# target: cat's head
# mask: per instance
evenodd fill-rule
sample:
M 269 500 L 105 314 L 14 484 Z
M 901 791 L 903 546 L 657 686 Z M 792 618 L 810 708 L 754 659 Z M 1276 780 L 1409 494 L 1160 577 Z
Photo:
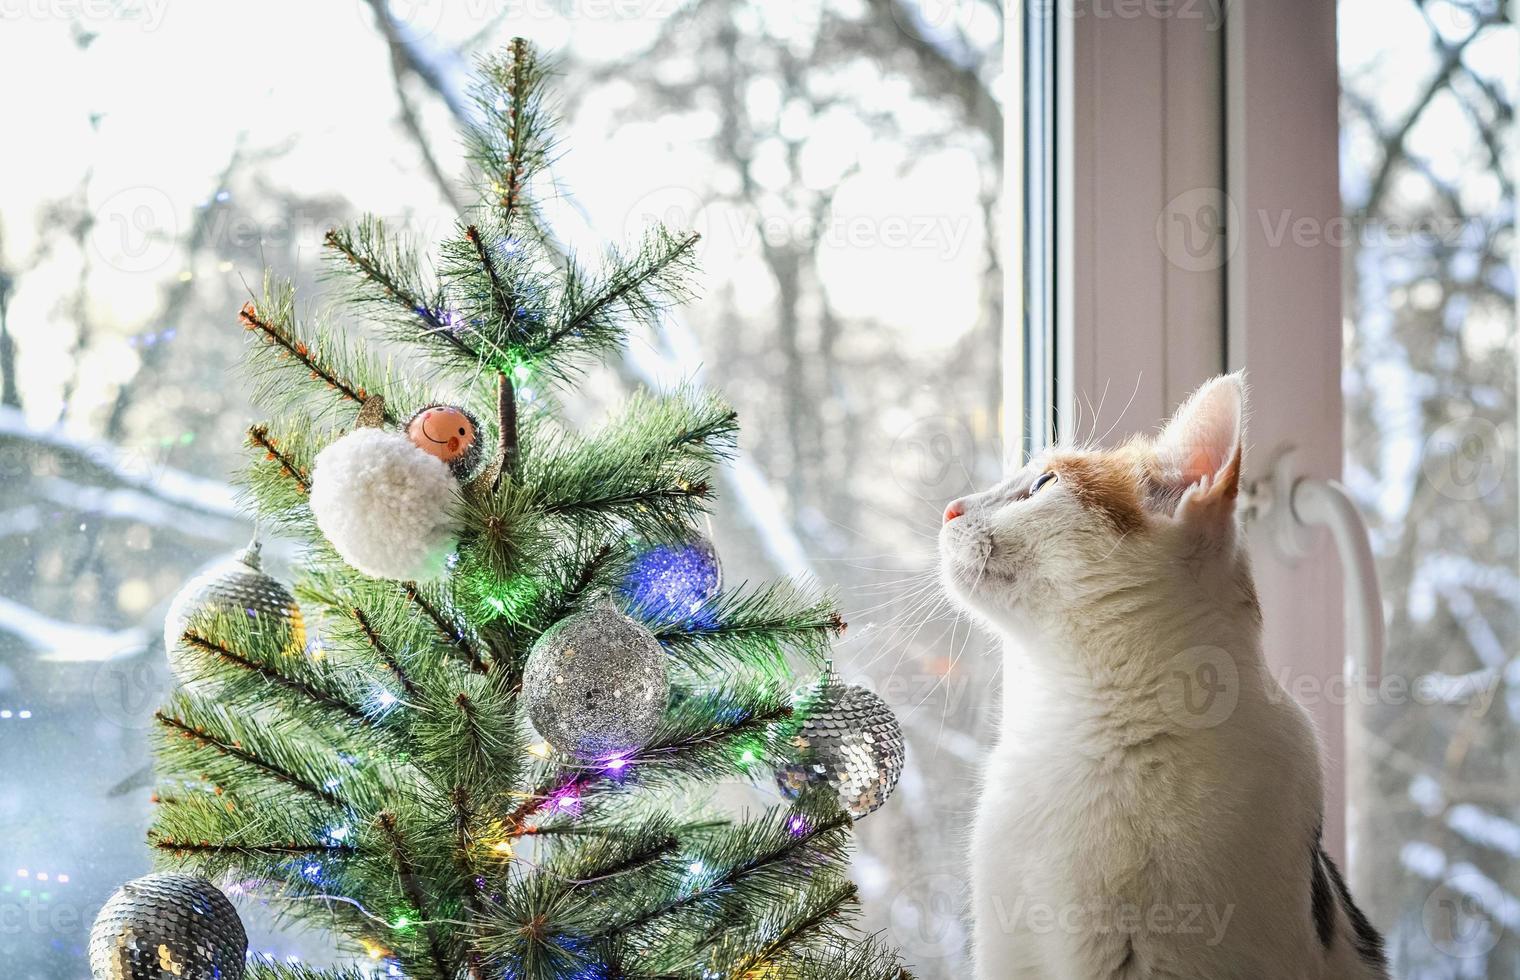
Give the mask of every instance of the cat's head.
M 942 576 L 951 594 L 992 626 L 1015 632 L 1031 629 L 1046 634 L 1120 615 L 1184 588 L 1221 589 L 1220 600 L 1255 603 L 1248 572 L 1237 553 L 1235 509 L 1239 490 L 1246 394 L 1241 375 L 1218 376 L 1195 391 L 1157 437 L 1138 437 L 1115 449 L 1052 447 L 990 489 L 958 499 L 947 507 L 939 538 Z

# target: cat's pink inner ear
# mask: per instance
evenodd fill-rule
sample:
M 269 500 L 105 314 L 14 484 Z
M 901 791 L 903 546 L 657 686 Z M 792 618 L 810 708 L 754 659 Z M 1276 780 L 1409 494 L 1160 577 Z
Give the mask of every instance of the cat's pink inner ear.
M 1244 385 L 1239 373 L 1216 378 L 1206 383 L 1191 395 L 1156 440 L 1155 452 L 1166 478 L 1186 489 L 1208 478 L 1217 489 L 1233 498 L 1238 485 L 1244 409 Z

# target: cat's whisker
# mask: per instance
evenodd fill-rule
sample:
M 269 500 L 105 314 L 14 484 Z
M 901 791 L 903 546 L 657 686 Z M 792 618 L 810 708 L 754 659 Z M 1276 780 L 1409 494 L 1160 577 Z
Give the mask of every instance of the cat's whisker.
M 1093 414 L 1093 422 L 1091 435 L 1095 436 L 1096 432 L 1111 384 L 1111 377 L 1105 380 L 1103 389 L 1099 399 L 1098 405 Z M 1089 443 L 1092 445 L 1096 445 L 1101 442 L 1100 438 Z
M 896 622 L 887 628 L 894 629 L 896 636 L 890 639 L 874 657 L 863 666 L 872 667 L 894 651 L 900 652 L 892 673 L 901 665 L 902 660 L 918 635 L 927 624 L 938 617 L 940 609 L 948 602 L 948 598 L 940 591 L 936 590 L 927 594 L 915 601 L 912 607 L 896 618 Z M 911 617 L 918 620 L 917 625 L 908 633 L 899 625 Z M 929 610 L 919 618 L 919 613 L 926 608 Z
M 900 528 L 917 537 L 932 541 L 937 541 L 938 534 L 937 530 L 932 532 L 925 530 L 915 523 L 910 522 L 901 524 Z M 869 537 L 868 532 L 864 529 L 855 527 L 836 518 L 824 518 L 828 523 L 862 538 Z M 901 514 L 884 514 L 867 508 L 867 513 L 889 518 L 896 522 L 901 518 Z M 924 507 L 930 506 L 926 502 Z
M 1113 557 L 1113 556 L 1129 535 L 1130 531 L 1123 531 L 1117 538 L 1109 550 L 1100 561 L 1105 562 Z
M 964 650 L 964 644 L 960 651 L 955 651 L 954 644 L 954 632 L 961 620 L 961 611 L 957 610 L 955 615 L 951 620 L 950 628 L 952 652 L 949 667 L 941 677 L 915 708 L 919 707 L 940 688 L 942 681 L 952 674 Z M 991 559 L 990 550 L 983 558 L 970 590 L 973 594 L 980 585 Z M 969 628 L 964 643 L 969 643 L 974 631 Z M 942 710 L 941 728 L 943 728 L 944 714 Z M 948 700 L 944 709 L 948 711 Z
M 937 583 L 930 580 L 915 588 L 899 594 L 892 595 L 879 603 L 851 611 L 854 617 L 859 618 L 889 607 L 906 603 L 916 606 L 927 599 L 932 590 L 936 589 Z M 889 619 L 884 625 L 890 628 L 900 623 L 906 614 L 899 614 Z
M 892 632 L 882 650 L 872 662 L 875 662 L 902 645 L 910 642 L 926 623 L 934 618 L 944 601 L 943 597 L 934 593 L 928 593 L 915 599 L 912 605 L 885 627 Z M 906 624 L 915 620 L 917 625 L 911 627 Z
M 1137 372 L 1135 385 L 1130 397 L 1109 427 L 1099 439 L 1097 444 L 1100 444 L 1108 438 L 1123 419 L 1133 404 L 1138 394 L 1143 372 Z
M 901 666 L 902 662 L 913 648 L 918 637 L 929 623 L 939 620 L 941 610 L 950 602 L 946 595 L 940 593 L 929 610 L 922 618 L 917 625 L 898 646 L 898 658 L 892 671 L 893 676 Z

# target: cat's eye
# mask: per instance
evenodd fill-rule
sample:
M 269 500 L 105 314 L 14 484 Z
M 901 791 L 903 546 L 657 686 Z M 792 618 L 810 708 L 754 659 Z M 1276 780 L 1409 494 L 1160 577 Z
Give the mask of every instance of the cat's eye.
M 1032 496 L 1049 484 L 1055 482 L 1058 478 L 1058 474 L 1053 471 L 1046 471 L 1036 478 L 1029 490 L 1027 495 Z

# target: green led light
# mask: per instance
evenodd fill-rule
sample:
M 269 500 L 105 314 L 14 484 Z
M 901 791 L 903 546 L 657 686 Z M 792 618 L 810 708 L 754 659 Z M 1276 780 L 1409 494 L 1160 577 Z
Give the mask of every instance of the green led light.
M 480 591 L 489 592 L 481 599 L 489 615 L 506 618 L 516 621 L 527 611 L 536 600 L 540 591 L 540 583 L 536 578 L 526 575 L 518 575 Z

